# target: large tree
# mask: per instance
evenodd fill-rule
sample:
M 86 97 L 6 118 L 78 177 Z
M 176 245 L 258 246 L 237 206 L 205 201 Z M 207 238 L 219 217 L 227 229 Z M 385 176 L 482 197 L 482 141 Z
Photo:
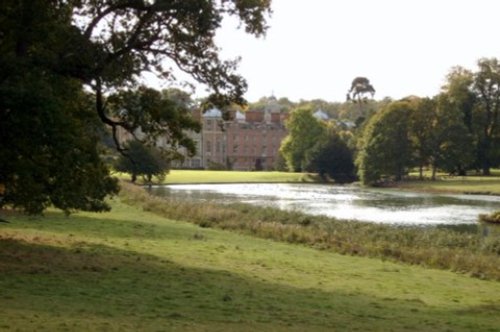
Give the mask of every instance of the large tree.
M 306 157 L 307 152 L 316 144 L 316 142 L 326 134 L 326 126 L 313 116 L 312 109 L 308 108 L 299 108 L 292 111 L 289 118 L 286 123 L 286 127 L 288 131 L 288 135 L 283 140 L 280 148 L 280 152 L 286 161 L 288 169 L 291 171 L 300 172 L 305 168 L 307 162 Z
M 70 27 L 70 15 L 50 9 L 56 4 L 45 1 L 2 1 L 0 6 L 0 129 L 0 182 L 4 190 L 0 194 L 0 205 L 9 204 L 23 209 L 29 213 L 41 213 L 49 204 L 69 212 L 73 209 L 94 210 L 100 211 L 108 208 L 103 199 L 106 195 L 117 191 L 117 182 L 109 176 L 107 168 L 100 160 L 98 142 L 103 130 L 93 108 L 92 96 L 85 92 L 79 79 L 61 73 L 65 66 L 58 67 L 58 50 L 64 49 L 65 37 Z
M 449 107 L 449 112 L 455 115 L 461 115 L 462 121 L 467 128 L 469 133 L 473 134 L 473 111 L 477 101 L 477 96 L 472 88 L 474 81 L 474 72 L 459 66 L 457 66 L 452 68 L 446 78 L 446 82 L 442 89 L 442 98 L 444 96 Z
M 482 170 L 484 175 L 490 175 L 490 167 L 498 165 L 500 154 L 498 150 L 498 143 L 500 143 L 500 66 L 498 59 L 494 58 L 489 59 L 483 58 L 478 61 L 479 71 L 474 74 L 473 90 L 477 96 L 477 103 L 474 115 L 475 120 L 474 123 L 477 127 L 476 133 L 478 142 L 478 161 Z
M 180 146 L 186 148 L 188 154 L 195 154 L 195 149 L 194 142 L 185 134 L 186 130 L 192 130 L 198 132 L 201 127 L 200 123 L 191 116 L 191 100 L 189 94 L 177 89 L 170 89 L 160 92 L 151 88 L 141 86 L 136 89 L 121 91 L 112 95 L 108 98 L 109 109 L 114 119 L 119 119 L 119 121 L 126 122 L 131 130 L 130 132 L 134 138 L 146 142 L 151 145 L 160 145 L 168 159 L 175 159 L 179 157 L 177 150 Z M 126 148 L 124 150 L 129 154 Z
M 466 175 L 466 171 L 471 168 L 474 162 L 474 151 L 475 151 L 472 127 L 472 111 L 474 96 L 467 91 L 459 89 L 453 90 L 446 90 L 436 97 L 437 102 L 435 115 L 434 126 L 431 164 L 433 172 L 433 180 L 438 168 L 450 173 L 462 175 Z
M 102 134 L 102 125 L 97 121 L 88 97 L 79 88 L 78 82 L 45 73 L 32 72 L 27 69 L 0 82 L 0 165 L 0 182 L 6 189 L 0 196 L 0 205 L 11 204 L 33 214 L 42 212 L 47 206 L 52 205 L 67 212 L 76 209 L 100 211 L 109 209 L 103 200 L 106 195 L 118 191 L 116 181 L 110 177 L 107 168 L 100 159 L 100 150 L 97 144 Z
M 220 27 L 223 17 L 233 15 L 239 18 L 247 32 L 259 36 L 266 31 L 265 16 L 270 12 L 270 1 L 236 0 L 229 1 L 177 0 L 5 0 L 0 3 L 0 117 L 0 189 L 0 205 L 12 204 L 33 213 L 41 212 L 47 205 L 52 204 L 65 210 L 78 209 L 102 210 L 106 208 L 103 197 L 118 190 L 99 158 L 98 139 L 104 129 L 99 122 L 110 127 L 119 150 L 124 150 L 115 135 L 120 127 L 133 133 L 139 126 L 145 135 L 155 136 L 164 131 L 164 127 L 154 125 L 156 115 L 143 108 L 143 116 L 131 117 L 115 117 L 107 97 L 112 94 L 123 95 L 135 85 L 143 73 L 151 72 L 166 80 L 175 81 L 175 72 L 184 72 L 213 91 L 208 101 L 218 104 L 241 102 L 246 86 L 245 80 L 235 73 L 237 61 L 224 61 L 219 58 L 219 50 L 214 41 L 215 31 Z M 172 138 L 168 143 L 174 146 L 189 142 L 180 135 L 166 135 Z
M 117 160 L 115 166 L 117 171 L 128 173 L 131 175 L 131 181 L 135 182 L 138 176 L 143 176 L 146 182 L 151 184 L 153 175 L 163 179 L 170 168 L 170 162 L 168 156 L 164 155 L 161 150 L 153 146 L 147 146 L 136 140 L 131 140 L 125 144 L 127 151 L 127 155 L 121 155 Z
M 401 180 L 403 176 L 411 165 L 412 159 L 412 152 L 409 131 L 409 121 L 412 108 L 410 101 L 398 101 L 390 104 L 371 118 L 365 128 L 361 142 L 361 147 L 356 160 L 359 176 L 364 184 L 375 184 L 380 181 L 387 178 L 397 180 Z
M 440 97 L 440 107 L 446 109 L 446 113 L 456 116 L 460 116 L 462 124 L 466 127 L 470 141 L 466 147 L 470 147 L 475 154 L 474 168 L 482 170 L 483 174 L 488 175 L 491 167 L 499 164 L 500 160 L 499 137 L 500 87 L 500 65 L 496 58 L 478 60 L 478 70 L 474 72 L 460 67 L 454 67 L 448 76 Z M 457 133 L 456 138 L 465 138 Z M 468 166 L 473 166 L 469 161 Z
M 345 183 L 355 181 L 355 168 L 353 158 L 353 152 L 349 147 L 347 143 L 340 133 L 339 129 L 332 125 L 327 128 L 327 134 L 320 136 L 312 148 L 306 152 L 306 170 L 312 172 L 316 172 L 325 180 L 327 176 L 339 183 Z
M 353 79 L 353 80 L 346 96 L 348 101 L 352 100 L 355 102 L 361 103 L 361 101 L 366 99 L 366 94 L 370 94 L 373 99 L 375 93 L 375 89 L 367 77 L 357 77 Z
M 118 126 L 130 129 L 127 121 L 115 121 L 109 117 L 103 96 L 108 91 L 134 83 L 136 77 L 146 71 L 154 73 L 167 80 L 175 80 L 176 71 L 172 67 L 189 74 L 200 83 L 206 84 L 213 92 L 207 101 L 220 105 L 232 102 L 243 103 L 242 96 L 246 89 L 246 84 L 242 77 L 235 73 L 237 60 L 223 61 L 219 58 L 219 50 L 214 41 L 215 31 L 220 27 L 223 17 L 227 15 L 239 16 L 247 32 L 260 36 L 266 29 L 264 17 L 269 10 L 270 1 L 252 1 L 248 0 L 216 1 L 192 0 L 188 1 L 158 0 L 154 1 L 134 0 L 110 0 L 97 2 L 88 0 L 82 1 L 82 5 L 74 8 L 73 23 L 79 27 L 80 35 L 97 49 L 95 65 L 91 70 L 89 85 L 95 91 L 96 101 L 96 109 L 103 122 L 114 128 Z
M 409 130 L 415 166 L 419 167 L 420 178 L 423 178 L 423 167 L 430 166 L 432 170 L 432 179 L 435 179 L 437 170 L 441 169 L 451 173 L 464 174 L 467 168 L 472 162 L 472 143 L 471 136 L 464 122 L 463 109 L 455 107 L 456 100 L 454 100 L 447 93 L 443 92 L 434 99 L 424 98 L 413 98 L 411 101 L 411 108 Z
M 421 180 L 423 177 L 423 168 L 432 162 L 437 130 L 438 130 L 437 117 L 437 108 L 434 100 L 427 98 L 422 99 L 418 98 L 414 98 L 411 102 L 410 125 L 409 123 L 410 137 L 414 154 L 414 160 L 419 169 L 419 176 Z

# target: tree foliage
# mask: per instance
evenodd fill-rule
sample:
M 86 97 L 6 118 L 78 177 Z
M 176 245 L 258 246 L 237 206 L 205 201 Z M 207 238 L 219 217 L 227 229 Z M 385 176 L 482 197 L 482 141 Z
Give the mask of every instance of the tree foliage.
M 221 60 L 214 38 L 224 16 L 238 17 L 247 32 L 260 37 L 266 30 L 266 16 L 270 10 L 270 1 L 234 0 L 230 1 L 110 0 L 31 0 L 5 0 L 0 3 L 0 124 L 0 185 L 6 189 L 0 195 L 0 205 L 11 204 L 37 214 L 50 204 L 68 211 L 72 209 L 103 210 L 107 208 L 103 200 L 105 195 L 117 192 L 117 185 L 100 159 L 98 143 L 103 131 L 102 122 L 110 127 L 119 150 L 124 150 L 116 138 L 119 127 L 133 133 L 139 128 L 151 141 L 160 135 L 166 135 L 171 146 L 191 145 L 181 132 L 183 127 L 193 128 L 173 102 L 157 97 L 153 91 L 139 88 L 142 108 L 130 109 L 125 113 L 117 113 L 120 103 L 137 97 L 133 88 L 144 72 L 152 72 L 166 81 L 176 82 L 175 73 L 184 72 L 205 85 L 213 92 L 208 101 L 215 104 L 240 103 L 247 83 L 235 72 L 238 60 Z
M 136 140 L 132 140 L 126 143 L 127 155 L 120 155 L 115 165 L 115 170 L 131 174 L 132 182 L 136 181 L 137 176 L 143 176 L 148 183 L 151 183 L 153 175 L 162 179 L 169 170 L 170 166 L 168 158 L 164 155 L 160 149 L 151 146 L 147 146 Z
M 409 121 L 411 110 L 411 106 L 409 101 L 399 101 L 392 103 L 371 118 L 365 129 L 362 140 L 361 147 L 356 160 L 359 176 L 364 184 L 375 184 L 381 180 L 386 178 L 400 180 L 407 171 L 411 164 L 412 156 L 411 144 L 409 134 Z
M 339 133 L 337 128 L 330 126 L 327 134 L 322 136 L 310 150 L 306 154 L 306 170 L 312 172 L 316 172 L 324 179 L 328 176 L 337 183 L 345 183 L 354 181 L 355 177 L 355 168 L 353 160 L 353 152 L 348 146 L 346 142 Z
M 266 31 L 265 16 L 269 11 L 270 1 L 235 0 L 231 1 L 176 1 L 158 0 L 154 1 L 134 0 L 110 0 L 97 2 L 88 0 L 79 2 L 73 9 L 73 24 L 79 27 L 79 35 L 96 49 L 88 81 L 95 93 L 97 110 L 103 121 L 112 126 L 128 127 L 128 123 L 121 121 L 116 122 L 107 117 L 106 108 L 102 97 L 109 89 L 124 88 L 135 82 L 137 76 L 145 71 L 152 72 L 165 79 L 174 80 L 176 72 L 172 67 L 189 74 L 197 81 L 206 85 L 214 92 L 207 101 L 219 105 L 232 102 L 243 103 L 242 96 L 246 89 L 246 83 L 243 78 L 235 73 L 238 60 L 221 60 L 214 40 L 215 32 L 220 26 L 224 16 L 231 15 L 239 18 L 247 32 L 259 36 Z
M 443 93 L 437 96 L 436 122 L 433 144 L 433 153 L 431 163 L 433 173 L 432 178 L 434 179 L 438 168 L 452 174 L 466 175 L 466 169 L 470 169 L 474 162 L 474 145 L 473 136 L 468 126 L 468 112 L 464 110 L 464 105 L 460 101 L 461 107 L 457 107 L 457 100 L 452 98 L 448 93 Z
M 99 211 L 107 210 L 108 206 L 103 200 L 107 194 L 116 193 L 118 188 L 115 180 L 110 177 L 107 168 L 100 159 L 100 149 L 97 144 L 103 131 L 102 125 L 95 118 L 88 96 L 81 91 L 76 81 L 46 74 L 25 71 L 11 75 L 0 83 L 0 161 L 0 183 L 4 184 L 5 190 L 0 205 L 9 204 L 22 208 L 29 213 L 41 213 L 47 206 L 52 205 L 67 212 L 75 209 Z
M 388 109 L 380 112 L 373 117 L 364 130 L 357 161 L 360 176 L 365 183 L 375 183 L 385 177 L 400 178 L 402 174 L 393 167 L 398 163 L 404 168 L 418 167 L 422 178 L 424 167 L 431 167 L 434 180 L 438 169 L 454 174 L 464 175 L 471 169 L 481 170 L 486 175 L 490 173 L 490 168 L 500 165 L 500 136 L 499 132 L 500 94 L 500 64 L 496 58 L 478 60 L 478 70 L 474 72 L 460 67 L 453 68 L 447 77 L 447 81 L 440 94 L 433 99 L 413 97 L 402 100 L 406 105 L 409 122 L 399 122 L 395 118 L 393 128 L 406 129 L 410 144 L 408 146 L 405 138 L 400 141 L 389 138 L 397 137 L 381 119 Z M 411 159 L 404 153 L 406 144 L 411 155 Z M 404 138 L 402 131 L 398 137 Z M 394 103 L 387 109 L 395 107 Z
M 484 58 L 478 61 L 479 70 L 474 75 L 474 81 L 472 87 L 477 97 L 477 102 L 475 111 L 473 116 L 475 119 L 474 123 L 477 127 L 476 133 L 477 141 L 477 152 L 479 166 L 485 175 L 489 175 L 491 167 L 500 163 L 500 154 L 498 148 L 500 141 L 500 134 L 499 130 L 500 122 L 500 64 L 497 58 L 488 59 Z
M 460 114 L 462 118 L 462 121 L 471 134 L 473 131 L 473 111 L 477 100 L 477 96 L 472 89 L 472 85 L 474 80 L 474 76 L 473 72 L 462 67 L 458 66 L 452 68 L 446 79 L 446 83 L 442 89 L 441 96 L 445 97 L 450 109 L 449 108 L 450 113 L 456 114 Z
M 107 168 L 100 160 L 98 142 L 104 128 L 95 116 L 90 96 L 83 91 L 77 79 L 59 74 L 65 69 L 53 66 L 57 56 L 57 50 L 62 48 L 64 41 L 61 36 L 66 35 L 69 15 L 61 15 L 56 21 L 46 2 L 20 2 L 6 1 L 1 4 L 0 24 L 2 33 L 0 41 L 0 159 L 0 182 L 6 188 L 0 200 L 0 205 L 11 204 L 15 207 L 23 208 L 27 213 L 40 213 L 50 204 L 67 212 L 76 209 L 100 211 L 109 209 L 103 200 L 107 194 L 118 192 L 117 182 L 109 176 Z
M 357 77 L 353 79 L 353 80 L 346 96 L 348 101 L 352 100 L 355 102 L 361 103 L 361 101 L 366 99 L 366 94 L 370 94 L 372 99 L 376 91 L 374 87 L 370 82 L 368 78 L 364 77 Z
M 433 162 L 435 150 L 437 137 L 437 133 L 440 129 L 439 127 L 436 104 L 434 100 L 427 98 L 422 99 L 414 98 L 410 103 L 412 110 L 410 114 L 410 124 L 409 122 L 410 138 L 414 154 L 413 158 L 416 165 L 419 169 L 419 175 L 422 180 L 423 177 L 423 168 Z
M 200 131 L 200 123 L 191 116 L 190 100 L 190 96 L 181 90 L 173 89 L 160 92 L 154 89 L 141 86 L 136 89 L 121 91 L 108 97 L 109 109 L 114 118 L 129 124 L 132 133 L 135 138 L 150 144 L 157 144 L 160 140 L 163 150 L 173 159 L 179 157 L 177 151 L 178 147 L 184 147 L 190 155 L 195 154 L 195 146 L 193 141 L 186 135 L 185 130 Z M 128 150 L 125 146 L 124 150 L 129 155 Z
M 462 157 L 474 154 L 474 162 L 462 160 L 463 169 L 471 167 L 482 170 L 483 174 L 488 175 L 491 167 L 500 165 L 500 135 L 499 131 L 500 91 L 500 66 L 496 58 L 478 60 L 478 70 L 474 72 L 460 67 L 454 67 L 448 76 L 440 98 L 442 106 L 451 114 L 455 116 L 453 120 L 456 130 L 448 132 L 459 140 L 456 144 L 462 144 L 464 151 Z M 467 129 L 467 134 L 463 136 L 463 127 Z
M 298 108 L 291 112 L 290 118 L 286 121 L 286 126 L 288 130 L 288 134 L 281 143 L 280 151 L 286 161 L 288 169 L 291 171 L 302 171 L 306 165 L 306 154 L 326 132 L 326 127 L 314 117 L 311 108 Z
M 413 153 L 414 165 L 418 167 L 421 179 L 423 176 L 423 168 L 429 166 L 432 168 L 432 179 L 435 179 L 438 168 L 449 173 L 454 173 L 464 175 L 466 170 L 472 163 L 472 138 L 464 122 L 463 109 L 456 107 L 456 101 L 451 98 L 447 93 L 443 93 L 433 99 L 427 98 L 413 98 L 411 105 L 412 107 L 409 127 Z

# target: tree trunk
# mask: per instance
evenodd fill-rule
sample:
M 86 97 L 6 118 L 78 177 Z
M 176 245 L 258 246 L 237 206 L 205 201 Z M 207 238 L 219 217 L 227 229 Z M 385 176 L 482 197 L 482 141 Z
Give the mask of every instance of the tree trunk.
M 490 175 L 490 166 L 489 153 L 491 146 L 491 142 L 489 138 L 490 137 L 484 137 L 480 149 L 480 161 L 482 165 L 482 171 L 483 175 Z

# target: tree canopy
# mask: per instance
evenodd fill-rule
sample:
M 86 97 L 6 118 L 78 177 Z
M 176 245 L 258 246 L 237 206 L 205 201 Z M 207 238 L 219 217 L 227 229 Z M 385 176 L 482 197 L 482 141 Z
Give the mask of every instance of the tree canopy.
M 306 154 L 326 132 L 326 126 L 319 121 L 314 117 L 310 108 L 298 108 L 291 112 L 290 118 L 286 121 L 286 126 L 288 130 L 288 134 L 282 142 L 280 149 L 282 155 L 286 161 L 288 169 L 291 171 L 302 171 L 306 165 Z
M 360 103 L 364 96 L 369 93 L 373 99 L 374 93 L 375 95 L 375 90 L 369 79 L 365 77 L 357 77 L 353 79 L 353 80 L 347 94 L 347 100 L 352 100 L 356 102 Z
M 447 113 L 453 114 L 455 123 L 460 126 L 455 128 L 462 131 L 466 128 L 466 136 L 455 131 L 449 133 L 461 139 L 468 138 L 468 144 L 460 143 L 464 147 L 470 147 L 471 151 L 461 155 L 465 156 L 470 154 L 474 155 L 473 159 L 462 163 L 462 169 L 475 168 L 482 171 L 484 175 L 489 175 L 491 167 L 500 165 L 500 134 L 499 130 L 500 122 L 500 64 L 496 58 L 483 58 L 478 60 L 478 70 L 474 72 L 460 67 L 453 68 L 447 78 L 447 82 L 441 94 L 441 105 L 447 109 Z
M 312 172 L 316 172 L 325 180 L 327 175 L 337 183 L 343 183 L 352 182 L 356 179 L 355 172 L 355 168 L 353 160 L 353 152 L 349 147 L 341 135 L 338 129 L 331 124 L 327 129 L 327 133 L 321 136 L 310 150 L 306 154 L 306 170 Z
M 143 176 L 147 183 L 151 183 L 153 175 L 162 179 L 170 169 L 169 158 L 163 154 L 161 150 L 155 147 L 147 146 L 136 140 L 132 140 L 126 143 L 127 155 L 120 155 L 115 164 L 115 169 L 121 172 L 130 173 L 132 182 L 136 181 L 137 176 Z
M 460 67 L 454 67 L 450 72 L 440 94 L 431 99 L 427 98 L 409 97 L 397 102 L 390 103 L 387 107 L 373 115 L 363 131 L 357 160 L 358 172 L 364 183 L 371 184 L 376 183 L 384 178 L 400 179 L 409 168 L 418 167 L 421 178 L 425 167 L 432 169 L 432 176 L 434 180 L 438 169 L 453 174 L 466 175 L 468 170 L 482 171 L 483 175 L 489 175 L 491 167 L 498 167 L 500 162 L 500 64 L 496 58 L 483 58 L 478 60 L 478 70 L 473 71 Z
M 0 3 L 0 159 L 0 183 L 5 190 L 0 195 L 0 205 L 10 204 L 31 213 L 38 213 L 51 204 L 68 212 L 73 209 L 105 210 L 104 196 L 118 192 L 118 186 L 99 157 L 101 152 L 98 144 L 107 127 L 111 128 L 118 149 L 124 151 L 116 137 L 119 127 L 132 133 L 140 127 L 146 137 L 166 136 L 171 146 L 190 146 L 189 140 L 182 133 L 182 128 L 192 126 L 177 114 L 183 113 L 171 102 L 169 110 L 160 112 L 157 104 L 120 114 L 114 106 L 125 100 L 144 72 L 150 72 L 172 83 L 176 81 L 176 73 L 184 72 L 213 91 L 207 102 L 223 105 L 232 102 L 242 103 L 246 85 L 244 79 L 236 73 L 237 60 L 221 60 L 214 39 L 215 33 L 225 16 L 237 16 L 246 32 L 260 37 L 266 30 L 266 16 L 270 11 L 270 1 L 235 0 L 231 1 L 178 0 L 5 0 Z M 154 95 L 151 91 L 142 89 L 143 96 Z
M 478 165 L 482 170 L 484 175 L 489 175 L 491 166 L 499 164 L 500 158 L 500 154 L 497 147 L 499 146 L 500 140 L 500 64 L 497 58 L 488 59 L 484 58 L 478 61 L 479 70 L 474 75 L 474 79 L 472 87 L 477 99 L 476 107 L 473 116 L 476 127 Z
M 356 161 L 358 168 L 359 177 L 364 184 L 374 184 L 385 178 L 391 178 L 399 181 L 407 171 L 411 163 L 411 146 L 409 134 L 409 122 L 411 110 L 411 106 L 409 101 L 399 101 L 392 103 L 371 118 L 365 129 L 362 140 L 361 147 Z

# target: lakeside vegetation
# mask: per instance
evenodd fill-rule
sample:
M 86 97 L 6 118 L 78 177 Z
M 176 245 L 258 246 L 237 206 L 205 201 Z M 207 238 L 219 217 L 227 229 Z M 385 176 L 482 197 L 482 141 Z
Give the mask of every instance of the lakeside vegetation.
M 498 327 L 500 283 L 449 272 L 369 258 L 340 255 L 329 250 L 319 250 L 301 245 L 282 243 L 164 218 L 144 210 L 152 208 L 150 199 L 141 203 L 134 197 L 134 206 L 124 204 L 125 195 L 146 197 L 140 188 L 125 186 L 122 199 L 111 200 L 112 212 L 103 214 L 78 212 L 68 217 L 59 211 L 49 210 L 44 217 L 31 217 L 3 210 L 4 217 L 11 223 L 0 225 L 0 317 L 0 330 L 75 331 L 108 330 L 181 331 L 323 331 L 327 330 L 468 331 L 495 331 Z
M 475 232 L 458 232 L 450 229 L 437 227 L 399 227 L 369 223 L 347 221 L 321 216 L 314 216 L 295 211 L 291 212 L 269 207 L 258 207 L 245 204 L 219 204 L 207 202 L 193 202 L 177 199 L 151 196 L 141 188 L 123 182 L 123 189 L 120 195 L 125 202 L 140 206 L 146 211 L 154 212 L 164 217 L 196 223 L 204 228 L 217 228 L 236 231 L 274 240 L 304 244 L 319 249 L 329 250 L 345 254 L 373 257 L 466 273 L 476 277 L 500 280 L 500 231 L 494 226 L 479 225 Z M 491 233 L 485 238 L 484 233 Z

